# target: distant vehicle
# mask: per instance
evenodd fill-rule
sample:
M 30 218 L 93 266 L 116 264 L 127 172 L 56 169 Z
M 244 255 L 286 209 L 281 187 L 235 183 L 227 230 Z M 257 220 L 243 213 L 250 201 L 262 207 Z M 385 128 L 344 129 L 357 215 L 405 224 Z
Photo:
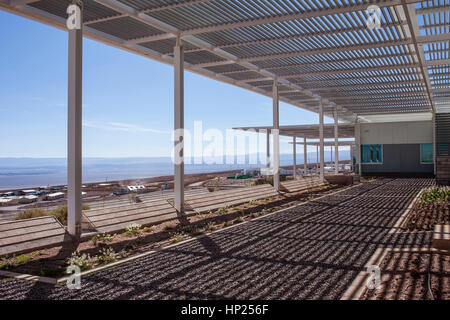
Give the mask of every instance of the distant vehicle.
M 55 193 L 51 193 L 45 196 L 44 199 L 45 200 L 50 201 L 59 199 L 64 198 L 65 194 L 61 192 L 57 192 Z
M 129 193 L 142 193 L 147 191 L 145 186 L 141 185 L 137 185 L 133 186 L 127 186 L 126 189 Z
M 123 189 L 119 189 L 121 190 L 117 190 L 113 191 L 113 194 L 119 196 L 119 195 L 123 195 L 128 193 L 127 190 Z
M 27 204 L 35 202 L 38 200 L 38 196 L 34 195 L 27 195 L 25 196 L 20 198 L 18 201 L 20 204 Z

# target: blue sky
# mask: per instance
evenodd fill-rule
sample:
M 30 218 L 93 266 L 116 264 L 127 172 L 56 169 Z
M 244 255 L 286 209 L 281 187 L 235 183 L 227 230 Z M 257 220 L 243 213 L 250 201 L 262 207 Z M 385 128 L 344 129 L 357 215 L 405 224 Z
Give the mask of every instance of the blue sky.
M 173 127 L 173 67 L 93 41 L 85 39 L 83 51 L 83 157 L 137 157 L 170 156 L 172 145 L 170 133 Z M 0 157 L 66 157 L 67 107 L 67 32 L 0 11 L 0 42 L 2 46 L 0 53 Z M 193 130 L 194 121 L 203 121 L 203 129 L 217 128 L 225 134 L 225 130 L 236 126 L 271 125 L 272 117 L 272 102 L 270 98 L 185 71 L 185 127 Z M 318 115 L 281 102 L 280 107 L 280 125 L 318 123 Z M 291 148 L 286 141 L 281 141 L 281 153 L 291 153 Z M 325 117 L 325 123 L 332 120 Z

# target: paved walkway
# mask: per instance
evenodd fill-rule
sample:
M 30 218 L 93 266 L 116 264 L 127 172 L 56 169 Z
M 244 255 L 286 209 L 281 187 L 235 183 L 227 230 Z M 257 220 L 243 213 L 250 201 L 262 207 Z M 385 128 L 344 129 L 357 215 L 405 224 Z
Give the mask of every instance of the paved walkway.
M 57 299 L 339 299 L 378 247 L 395 246 L 421 246 L 431 243 L 430 233 L 423 233 L 417 237 L 388 233 L 392 227 L 420 189 L 433 183 L 433 179 L 382 179 L 363 184 L 257 220 L 135 260 L 125 264 L 88 275 L 82 278 L 82 290 L 69 290 L 64 286 L 55 286 L 19 281 L 0 281 L 0 299 L 38 299 L 42 298 Z

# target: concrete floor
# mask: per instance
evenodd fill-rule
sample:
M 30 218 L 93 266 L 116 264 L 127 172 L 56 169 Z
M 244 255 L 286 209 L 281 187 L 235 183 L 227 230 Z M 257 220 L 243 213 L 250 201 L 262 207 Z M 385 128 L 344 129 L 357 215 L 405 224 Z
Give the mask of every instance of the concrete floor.
M 83 277 L 81 290 L 69 290 L 64 286 L 55 286 L 19 281 L 0 281 L 0 299 L 339 299 L 378 247 L 407 247 L 428 245 L 431 241 L 431 233 L 422 233 L 413 237 L 402 234 L 389 234 L 390 230 L 420 189 L 433 183 L 433 179 L 379 179 L 268 216 L 171 248 L 132 261 L 113 268 L 106 269 Z

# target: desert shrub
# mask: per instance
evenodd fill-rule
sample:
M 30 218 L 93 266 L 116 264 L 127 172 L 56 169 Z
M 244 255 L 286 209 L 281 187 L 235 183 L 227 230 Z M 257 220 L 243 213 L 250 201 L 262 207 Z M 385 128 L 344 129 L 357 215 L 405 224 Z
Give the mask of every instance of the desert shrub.
M 68 210 L 67 206 L 60 206 L 53 210 L 52 209 L 51 215 L 55 216 L 61 224 L 66 225 L 67 225 L 67 216 Z
M 50 212 L 42 209 L 34 208 L 36 209 L 28 209 L 22 212 L 18 213 L 14 220 L 21 220 L 35 218 L 39 217 L 48 216 L 50 215 Z
M 60 206 L 55 209 L 50 211 L 48 211 L 38 208 L 30 209 L 26 210 L 18 214 L 15 218 L 15 220 L 21 220 L 40 217 L 47 216 L 55 216 L 61 224 L 66 225 L 67 225 L 67 214 L 68 210 L 67 206 Z M 90 208 L 88 205 L 84 204 L 82 206 L 82 210 L 89 210 Z
M 0 259 L 0 270 L 6 270 L 11 269 L 18 266 L 26 263 L 32 259 L 30 256 L 23 254 L 22 255 L 10 257 L 5 257 Z

